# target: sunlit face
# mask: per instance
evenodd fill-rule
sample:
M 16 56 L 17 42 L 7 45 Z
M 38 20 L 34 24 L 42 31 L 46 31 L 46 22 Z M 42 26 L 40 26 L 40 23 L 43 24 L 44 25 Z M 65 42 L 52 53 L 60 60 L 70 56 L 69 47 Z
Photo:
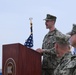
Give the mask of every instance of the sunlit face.
M 61 57 L 62 55 L 62 51 L 58 43 L 55 43 L 55 49 L 58 57 Z
M 63 49 L 62 51 L 58 45 L 58 48 L 56 48 L 56 52 L 58 57 L 61 57 L 63 54 Z
M 49 29 L 53 26 L 55 22 L 52 20 L 46 20 L 45 23 L 47 29 Z
M 70 41 L 72 46 L 75 47 L 76 47 L 76 34 L 75 34 L 71 36 Z
M 63 44 L 55 43 L 55 49 L 58 57 L 62 57 L 66 52 L 70 51 L 70 49 L 69 45 L 65 44 Z

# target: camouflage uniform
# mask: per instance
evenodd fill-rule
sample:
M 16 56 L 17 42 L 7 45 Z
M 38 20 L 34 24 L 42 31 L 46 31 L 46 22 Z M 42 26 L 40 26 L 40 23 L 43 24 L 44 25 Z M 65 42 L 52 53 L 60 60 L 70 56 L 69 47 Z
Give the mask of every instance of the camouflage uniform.
M 76 24 L 73 24 L 73 27 L 71 32 L 67 33 L 67 34 L 71 35 L 71 37 L 76 34 Z M 75 47 L 73 51 L 72 49 L 72 54 L 75 55 L 76 55 L 76 49 Z M 70 42 L 71 44 L 71 39 Z
M 42 70 L 42 75 L 52 75 L 52 74 L 58 63 L 57 59 L 58 59 L 56 55 L 55 49 L 54 48 L 54 44 L 56 40 L 56 35 L 59 36 L 65 36 L 63 34 L 56 29 L 55 30 L 51 32 L 49 31 L 47 35 L 46 33 L 46 36 L 44 38 L 42 48 L 43 49 L 46 51 L 43 53 L 43 57 Z
M 54 75 L 76 75 L 76 56 L 74 56 L 70 53 L 72 52 L 69 52 L 65 54 L 60 60 L 60 62 L 56 69 L 55 68 Z

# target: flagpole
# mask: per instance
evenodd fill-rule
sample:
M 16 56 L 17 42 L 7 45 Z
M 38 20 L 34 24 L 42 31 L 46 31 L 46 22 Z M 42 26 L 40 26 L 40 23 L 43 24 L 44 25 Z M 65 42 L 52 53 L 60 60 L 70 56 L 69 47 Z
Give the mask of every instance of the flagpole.
M 30 27 L 31 33 L 27 40 L 25 41 L 24 45 L 29 48 L 32 48 L 33 46 L 33 35 L 32 22 L 32 18 L 29 18 L 30 22 Z
M 33 26 L 32 21 L 33 18 L 29 18 L 30 22 L 30 26 L 31 34 L 33 34 L 33 29 L 32 24 Z
M 30 31 L 31 29 L 30 35 L 32 36 L 32 40 L 33 38 L 33 26 L 32 19 L 34 18 L 29 18 L 30 22 Z M 33 40 L 32 41 L 33 44 Z M 33 47 L 32 46 L 32 48 L 33 48 Z

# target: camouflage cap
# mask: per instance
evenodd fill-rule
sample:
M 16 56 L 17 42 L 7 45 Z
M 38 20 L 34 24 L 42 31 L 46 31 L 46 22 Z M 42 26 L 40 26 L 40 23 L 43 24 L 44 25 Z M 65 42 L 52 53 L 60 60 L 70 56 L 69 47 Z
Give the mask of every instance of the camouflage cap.
M 72 35 L 76 34 L 76 24 L 73 24 L 73 27 L 71 32 L 67 33 L 68 34 L 72 36 Z
M 56 20 L 57 17 L 49 14 L 47 14 L 45 19 L 43 20 Z
M 65 35 L 66 36 L 56 36 L 56 42 L 62 44 L 69 44 L 69 38 L 71 37 L 69 37 Z

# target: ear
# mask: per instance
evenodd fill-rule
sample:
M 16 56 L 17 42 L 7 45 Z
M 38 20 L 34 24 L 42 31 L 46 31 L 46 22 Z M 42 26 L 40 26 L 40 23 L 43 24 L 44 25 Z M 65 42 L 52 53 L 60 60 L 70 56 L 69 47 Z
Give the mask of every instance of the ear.
M 52 23 L 55 24 L 55 21 L 53 19 Z
M 55 48 L 57 51 L 58 47 L 58 44 L 56 42 L 55 44 Z

